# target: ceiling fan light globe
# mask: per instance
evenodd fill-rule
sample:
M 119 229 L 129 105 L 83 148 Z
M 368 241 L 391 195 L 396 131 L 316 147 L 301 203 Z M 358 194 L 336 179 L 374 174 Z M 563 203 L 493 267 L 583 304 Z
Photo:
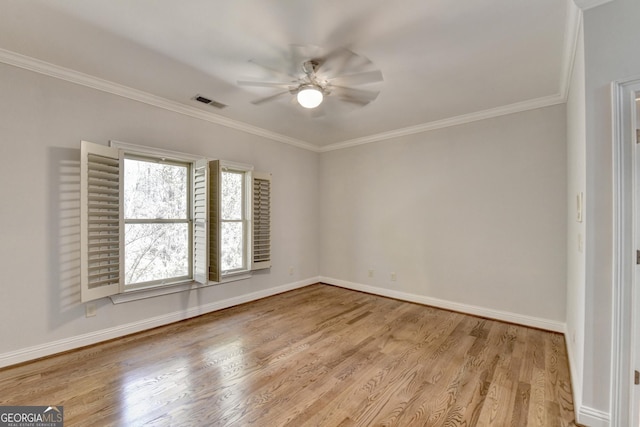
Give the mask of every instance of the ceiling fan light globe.
M 297 92 L 297 101 L 302 107 L 310 109 L 318 107 L 322 103 L 323 99 L 323 94 L 318 88 L 314 87 L 306 87 Z

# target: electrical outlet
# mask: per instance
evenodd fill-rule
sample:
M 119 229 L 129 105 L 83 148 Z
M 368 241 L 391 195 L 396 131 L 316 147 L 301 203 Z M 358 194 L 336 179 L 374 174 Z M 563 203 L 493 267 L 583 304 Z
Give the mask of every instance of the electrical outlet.
M 85 315 L 87 318 L 96 316 L 97 309 L 96 308 L 96 304 L 92 302 L 88 302 L 90 303 L 85 304 Z
M 397 277 L 395 272 L 392 272 L 390 275 L 391 281 L 396 281 Z
M 289 275 L 293 275 L 294 273 L 294 268 L 295 267 L 291 266 L 289 268 Z
M 369 270 L 368 271 L 368 277 L 371 278 L 374 276 L 374 271 L 375 270 L 371 269 Z

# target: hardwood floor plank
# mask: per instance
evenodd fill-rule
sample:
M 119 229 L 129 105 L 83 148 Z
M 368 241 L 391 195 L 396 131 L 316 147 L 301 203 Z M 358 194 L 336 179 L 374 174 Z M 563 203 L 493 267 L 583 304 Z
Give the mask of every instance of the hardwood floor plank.
M 29 363 L 0 370 L 0 388 L 6 392 L 0 395 L 0 405 L 64 405 L 65 426 L 239 426 L 468 426 L 573 426 L 574 417 L 566 349 L 562 335 L 318 284 L 185 321 Z

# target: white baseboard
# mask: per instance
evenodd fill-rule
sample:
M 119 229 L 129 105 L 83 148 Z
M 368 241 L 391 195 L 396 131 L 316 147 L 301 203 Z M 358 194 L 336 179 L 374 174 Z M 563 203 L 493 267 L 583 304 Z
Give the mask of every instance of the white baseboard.
M 569 333 L 565 330 L 564 332 L 566 345 L 569 368 L 570 372 L 574 411 L 576 418 L 576 422 L 579 422 L 579 410 L 582 406 L 581 397 L 582 399 L 582 384 L 578 382 L 579 374 L 576 370 L 579 365 L 576 360 L 576 356 L 570 343 Z
M 567 344 L 567 353 L 571 378 L 574 409 L 576 418 L 576 422 L 580 425 L 592 427 L 608 427 L 611 425 L 610 414 L 602 411 L 597 410 L 582 404 L 582 385 L 577 383 L 578 373 L 576 370 L 578 365 L 575 359 L 575 355 L 571 346 Z M 570 339 L 565 331 L 565 339 L 568 344 Z
M 317 276 L 300 281 L 279 286 L 247 294 L 208 304 L 198 306 L 135 322 L 85 334 L 5 353 L 0 355 L 0 368 L 79 348 L 85 346 L 120 337 L 194 317 L 211 312 L 235 306 L 310 285 L 321 281 Z
M 576 417 L 576 421 L 578 424 L 590 427 L 610 427 L 610 414 L 585 406 L 575 407 Z
M 439 299 L 430 297 L 382 288 L 326 277 L 319 277 L 321 282 L 345 288 L 397 299 L 431 306 L 497 320 L 541 329 L 555 332 L 564 333 L 566 328 L 565 323 L 556 321 L 513 313 Z
M 267 289 L 188 309 L 184 311 L 178 311 L 164 315 L 94 332 L 55 341 L 2 354 L 0 354 L 0 368 L 75 349 L 183 320 L 211 312 L 242 304 L 321 282 L 349 289 L 397 299 L 461 312 L 557 332 L 565 332 L 565 325 L 559 322 L 490 309 L 376 287 L 325 277 L 312 277 L 304 280 Z M 581 424 L 592 427 L 610 427 L 609 414 L 581 405 L 577 401 L 576 408 L 577 421 Z M 569 354 L 570 366 L 574 365 Z
M 565 334 L 566 340 L 566 324 L 561 322 L 476 306 L 419 295 L 361 284 L 328 277 L 320 277 L 321 282 L 349 289 L 410 302 L 417 303 L 478 316 Z M 582 425 L 592 427 L 610 427 L 610 414 L 582 405 L 580 400 L 574 402 L 576 421 Z M 576 387 L 573 378 L 578 374 L 572 370 L 575 365 L 571 348 L 567 346 L 573 386 Z M 573 388 L 573 397 L 581 396 L 581 391 Z

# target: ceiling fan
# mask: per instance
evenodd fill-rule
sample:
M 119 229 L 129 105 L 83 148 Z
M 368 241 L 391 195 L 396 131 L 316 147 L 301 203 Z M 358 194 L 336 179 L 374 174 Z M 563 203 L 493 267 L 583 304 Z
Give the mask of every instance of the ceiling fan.
M 238 85 L 247 86 L 275 88 L 283 90 L 262 98 L 257 99 L 251 102 L 258 105 L 275 100 L 284 95 L 293 95 L 292 101 L 307 109 L 313 109 L 319 106 L 327 98 L 334 98 L 340 101 L 360 106 L 364 106 L 376 99 L 380 91 L 359 89 L 352 87 L 383 81 L 383 76 L 380 70 L 374 68 L 370 60 L 345 48 L 336 49 L 325 54 L 317 54 L 319 49 L 306 46 L 290 45 L 291 53 L 286 67 L 275 67 L 261 64 L 252 59 L 251 62 L 282 78 L 283 81 L 270 82 L 266 81 L 237 81 Z

